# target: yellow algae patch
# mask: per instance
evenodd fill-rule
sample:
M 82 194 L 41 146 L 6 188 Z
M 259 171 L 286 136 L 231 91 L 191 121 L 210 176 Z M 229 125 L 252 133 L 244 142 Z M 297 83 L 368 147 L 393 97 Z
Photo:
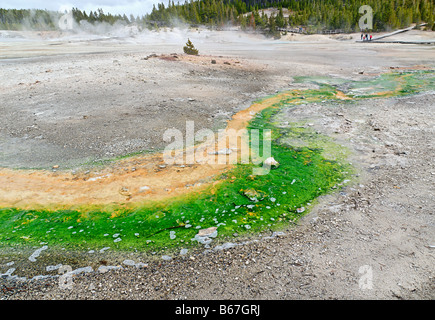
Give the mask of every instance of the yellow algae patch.
M 335 97 L 341 100 L 351 100 L 352 98 L 347 96 L 346 94 L 341 91 L 337 91 L 335 95 Z

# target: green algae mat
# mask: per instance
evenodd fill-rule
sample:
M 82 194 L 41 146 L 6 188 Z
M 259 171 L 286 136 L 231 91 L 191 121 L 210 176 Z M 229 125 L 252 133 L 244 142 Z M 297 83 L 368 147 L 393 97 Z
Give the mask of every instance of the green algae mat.
M 279 230 L 295 223 L 300 217 L 308 212 L 319 196 L 332 192 L 352 179 L 354 170 L 347 160 L 348 150 L 337 144 L 330 138 L 294 123 L 284 127 L 280 126 L 279 112 L 304 103 L 308 109 L 310 103 L 360 100 L 404 96 L 435 89 L 434 70 L 391 72 L 361 81 L 351 81 L 337 78 L 313 77 L 298 77 L 294 79 L 296 83 L 312 83 L 316 89 L 296 90 L 281 93 L 282 99 L 256 114 L 247 127 L 247 132 L 271 132 L 270 138 L 261 136 L 259 141 L 270 141 L 271 155 L 280 164 L 272 167 L 268 174 L 254 175 L 253 170 L 261 165 L 252 163 L 237 163 L 231 169 L 215 177 L 215 182 L 198 192 L 192 192 L 160 201 L 149 201 L 136 208 L 131 208 L 121 205 L 109 212 L 97 206 L 87 210 L 59 210 L 0 208 L 0 247 L 31 247 L 47 245 L 53 248 L 68 248 L 79 250 L 110 248 L 114 250 L 147 250 L 188 248 L 203 245 L 209 245 L 211 237 L 218 243 L 234 239 L 234 235 L 245 236 Z M 211 232 L 204 237 L 198 236 L 200 230 L 210 228 Z M 292 145 L 291 141 L 303 141 L 303 144 Z M 271 97 L 255 102 L 260 104 Z

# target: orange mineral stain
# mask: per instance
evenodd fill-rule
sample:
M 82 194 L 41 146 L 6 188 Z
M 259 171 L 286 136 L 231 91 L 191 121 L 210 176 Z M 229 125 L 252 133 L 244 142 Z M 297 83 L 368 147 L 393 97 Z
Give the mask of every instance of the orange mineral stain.
M 94 169 L 90 172 L 79 172 L 75 174 L 66 171 L 34 170 L 13 170 L 4 168 L 0 169 L 0 206 L 27 209 L 74 209 L 117 206 L 117 205 L 140 206 L 147 201 L 160 200 L 181 195 L 193 191 L 200 191 L 217 182 L 213 179 L 218 175 L 232 168 L 239 158 L 243 150 L 250 150 L 242 146 L 234 139 L 216 139 L 214 143 L 205 142 L 189 149 L 182 150 L 183 157 L 190 152 L 198 152 L 201 156 L 201 160 L 185 165 L 179 164 L 165 164 L 163 154 L 144 155 L 136 156 L 121 160 L 103 168 Z M 259 112 L 288 96 L 293 96 L 293 92 L 287 92 L 265 99 L 235 114 L 227 124 L 224 135 L 230 135 L 237 131 L 245 129 L 252 118 Z M 224 163 L 216 161 L 217 155 L 206 151 L 211 149 L 218 150 L 224 146 L 234 151 L 224 156 Z M 220 141 L 225 141 L 223 145 Z

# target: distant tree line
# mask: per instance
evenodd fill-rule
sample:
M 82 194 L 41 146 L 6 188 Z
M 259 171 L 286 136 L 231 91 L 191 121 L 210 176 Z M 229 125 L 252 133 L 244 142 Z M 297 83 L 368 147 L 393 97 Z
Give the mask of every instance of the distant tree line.
M 73 17 L 78 24 L 82 21 L 86 21 L 92 24 L 100 22 L 104 22 L 112 25 L 118 22 L 125 24 L 131 24 L 137 21 L 143 23 L 144 17 L 140 18 L 139 16 L 135 17 L 131 14 L 128 18 L 126 14 L 120 15 L 113 15 L 109 13 L 105 14 L 101 8 L 96 11 L 90 11 L 87 14 L 86 11 L 82 11 L 77 8 L 73 8 L 72 13 Z
M 72 9 L 73 17 L 77 22 L 86 21 L 90 23 L 105 22 L 112 25 L 116 23 L 135 24 L 141 27 L 155 28 L 162 27 L 173 27 L 180 24 L 203 25 L 210 27 L 239 26 L 243 29 L 254 29 L 263 31 L 271 35 L 276 35 L 277 29 L 296 28 L 303 28 L 305 32 L 312 33 L 328 30 L 340 30 L 344 32 L 360 32 L 358 24 L 361 15 L 357 10 L 363 5 L 370 5 L 373 10 L 373 31 L 385 31 L 409 26 L 413 23 L 427 23 L 427 29 L 435 30 L 434 24 L 435 18 L 435 7 L 434 0 L 287 0 L 188 0 L 183 3 L 170 1 L 166 4 L 162 3 L 155 5 L 149 14 L 141 16 L 112 15 L 101 10 L 86 12 L 76 8 Z M 37 29 L 56 29 L 60 13 L 43 10 L 30 10 L 0 9 L 0 28 L 17 30 L 26 27 Z M 266 14 L 264 9 L 275 8 L 275 12 L 271 14 Z
M 152 12 L 145 17 L 145 23 L 157 22 L 165 26 L 172 26 L 178 22 L 215 26 L 238 25 L 244 28 L 260 29 L 273 31 L 277 28 L 291 28 L 302 27 L 309 32 L 318 32 L 324 30 L 335 30 L 339 29 L 345 32 L 353 32 L 360 31 L 358 24 L 361 15 L 357 10 L 363 5 L 370 5 L 373 10 L 373 31 L 382 31 L 410 26 L 411 24 L 424 22 L 428 23 L 428 29 L 434 29 L 435 11 L 434 0 L 351 0 L 347 1 L 339 0 L 208 0 L 186 1 L 181 4 L 170 0 L 166 6 L 162 3 L 154 6 Z M 263 10 L 268 8 L 274 8 L 278 9 L 276 14 L 266 15 Z M 287 15 L 283 15 L 286 8 Z
M 61 16 L 61 14 L 57 12 L 52 12 L 45 10 L 14 9 L 6 9 L 0 8 L 0 29 L 5 30 L 23 30 L 27 29 L 40 30 L 54 30 L 58 28 L 57 22 Z
M 65 13 L 53 11 L 34 9 L 6 9 L 0 8 L 0 30 L 25 30 L 29 29 L 36 30 L 59 30 L 59 25 L 58 24 L 59 20 Z M 92 24 L 100 22 L 105 22 L 112 25 L 118 22 L 125 24 L 135 23 L 137 20 L 140 24 L 144 24 L 144 16 L 135 18 L 132 14 L 129 18 L 125 15 L 115 15 L 104 13 L 102 9 L 98 9 L 97 11 L 82 11 L 76 8 L 72 8 L 72 16 L 76 22 L 86 21 Z

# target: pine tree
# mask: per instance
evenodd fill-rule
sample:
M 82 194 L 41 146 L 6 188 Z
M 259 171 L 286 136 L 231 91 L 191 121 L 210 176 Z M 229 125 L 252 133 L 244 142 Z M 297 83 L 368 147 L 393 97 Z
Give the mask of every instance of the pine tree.
M 276 26 L 279 28 L 284 28 L 286 26 L 286 22 L 284 18 L 283 13 L 282 6 L 281 8 L 280 6 L 279 11 L 275 19 Z
M 272 36 L 275 38 L 280 38 L 280 33 L 276 28 L 276 21 L 275 23 L 276 18 L 273 13 L 272 13 L 269 18 L 269 22 L 268 26 L 269 30 L 268 34 L 271 36 Z
M 191 42 L 189 38 L 185 46 L 183 48 L 184 52 L 189 55 L 198 55 L 198 51 L 194 46 L 192 42 Z

